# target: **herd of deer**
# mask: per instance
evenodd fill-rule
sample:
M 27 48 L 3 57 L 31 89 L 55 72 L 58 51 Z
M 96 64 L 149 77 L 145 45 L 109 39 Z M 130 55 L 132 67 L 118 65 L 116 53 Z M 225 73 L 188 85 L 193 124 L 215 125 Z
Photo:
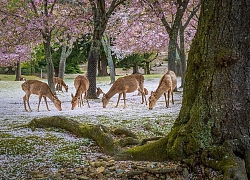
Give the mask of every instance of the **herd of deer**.
M 139 74 L 133 74 L 118 78 L 111 87 L 109 91 L 105 93 L 100 89 L 102 88 L 97 88 L 97 97 L 101 94 L 103 94 L 102 102 L 105 109 L 109 101 L 114 95 L 118 93 L 118 99 L 115 107 L 118 107 L 119 102 L 122 94 L 123 96 L 124 104 L 124 108 L 126 108 L 126 93 L 130 93 L 138 90 L 138 94 L 142 95 L 142 105 L 145 101 L 146 106 L 147 104 L 146 96 L 148 92 L 146 88 L 144 88 L 144 79 L 143 75 Z M 22 89 L 25 93 L 23 100 L 25 111 L 28 111 L 26 106 L 26 102 L 30 111 L 32 111 L 29 102 L 30 95 L 34 94 L 39 96 L 38 106 L 37 111 L 39 111 L 40 103 L 43 96 L 48 112 L 49 110 L 46 98 L 49 98 L 54 104 L 56 108 L 60 111 L 62 110 L 61 106 L 61 102 L 58 98 L 50 89 L 47 83 L 42 82 L 37 80 L 26 80 L 22 85 Z M 173 91 L 177 85 L 177 78 L 174 72 L 169 70 L 160 80 L 156 91 L 152 91 L 149 98 L 149 109 L 152 110 L 156 103 L 159 98 L 164 94 L 165 99 L 166 107 L 170 107 L 169 106 L 170 95 L 172 98 L 172 102 L 174 105 L 173 95 Z M 80 108 L 83 104 L 83 101 L 85 98 L 89 108 L 90 107 L 87 96 L 87 92 L 89 88 L 89 82 L 87 78 L 83 75 L 79 75 L 74 79 L 74 84 L 76 91 L 75 95 L 71 94 L 72 99 L 71 102 L 72 105 L 71 109 L 73 110 L 78 105 Z M 68 93 L 68 86 L 64 82 L 62 78 L 54 77 L 54 83 L 56 86 L 58 91 L 61 90 L 63 86 Z

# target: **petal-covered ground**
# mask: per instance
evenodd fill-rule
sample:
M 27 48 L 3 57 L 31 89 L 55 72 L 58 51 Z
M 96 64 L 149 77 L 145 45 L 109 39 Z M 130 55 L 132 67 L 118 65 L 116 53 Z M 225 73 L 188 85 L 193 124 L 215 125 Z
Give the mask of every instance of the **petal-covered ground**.
M 91 140 L 76 137 L 65 131 L 53 128 L 47 129 L 39 129 L 32 131 L 26 128 L 21 128 L 18 126 L 26 124 L 34 118 L 59 115 L 71 118 L 82 123 L 101 124 L 111 128 L 114 127 L 123 127 L 132 131 L 140 138 L 147 138 L 157 136 L 161 136 L 168 133 L 181 108 L 182 94 L 182 89 L 178 88 L 179 92 L 174 92 L 175 105 L 171 103 L 169 108 L 165 108 L 165 103 L 163 95 L 159 100 L 153 110 L 149 110 L 145 104 L 141 104 L 141 96 L 136 92 L 127 94 L 127 108 L 123 109 L 123 100 L 121 100 L 118 109 L 114 107 L 116 103 L 118 95 L 117 94 L 111 99 L 106 108 L 102 108 L 101 96 L 97 99 L 89 99 L 90 109 L 85 102 L 82 108 L 77 107 L 75 110 L 71 110 L 71 93 L 75 93 L 73 82 L 74 78 L 66 78 L 65 81 L 69 88 L 69 92 L 58 92 L 58 97 L 62 102 L 62 111 L 58 111 L 49 99 L 49 106 L 51 111 L 47 111 L 45 104 L 43 100 L 40 108 L 40 112 L 36 112 L 38 101 L 38 96 L 31 95 L 30 102 L 33 112 L 28 112 L 24 111 L 22 99 L 24 93 L 21 88 L 23 82 L 11 81 L 0 81 L 0 96 L 1 100 L 0 105 L 0 179 L 77 179 L 129 179 L 128 174 L 132 173 L 131 177 L 136 177 L 141 178 L 150 177 L 158 179 L 164 179 L 173 177 L 181 179 L 177 171 L 178 163 L 174 164 L 167 162 L 162 163 L 142 162 L 117 162 L 102 153 L 98 146 Z M 149 93 L 157 88 L 160 77 L 158 78 L 148 76 L 145 80 L 145 87 L 148 89 Z M 174 167 L 174 172 L 170 173 L 153 173 L 148 170 L 151 167 L 161 169 Z M 111 86 L 108 81 L 97 81 L 97 85 L 105 92 L 109 90 Z M 180 86 L 180 78 L 178 78 L 178 87 Z

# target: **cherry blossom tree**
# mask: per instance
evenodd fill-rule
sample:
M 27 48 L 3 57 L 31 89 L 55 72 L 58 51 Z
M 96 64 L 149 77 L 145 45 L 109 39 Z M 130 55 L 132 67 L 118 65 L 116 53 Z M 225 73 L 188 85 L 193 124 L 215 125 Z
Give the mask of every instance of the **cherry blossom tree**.
M 88 65 L 87 76 L 90 82 L 88 93 L 89 98 L 97 98 L 96 95 L 96 75 L 97 63 L 99 59 L 99 56 L 101 41 L 102 38 L 106 29 L 109 19 L 114 12 L 120 5 L 126 1 L 127 0 L 114 0 L 110 1 L 100 0 L 89 0 L 91 7 L 93 18 L 93 22 L 92 41 L 88 59 Z
M 77 38 L 68 38 L 68 34 L 78 34 L 83 31 L 79 31 L 76 27 L 83 23 L 85 18 L 89 15 L 83 11 L 81 6 L 73 2 L 65 3 L 55 0 L 30 0 L 28 1 L 22 0 L 17 2 L 7 1 L 3 1 L 1 4 L 1 16 L 9 17 L 6 23 L 7 25 L 21 34 L 23 38 L 31 42 L 35 42 L 36 44 L 43 43 L 47 65 L 47 69 L 48 83 L 51 90 L 55 92 L 54 81 L 53 83 L 54 69 L 51 53 L 51 48 L 55 42 L 60 42 L 61 39 L 68 41 L 73 41 Z M 10 23 L 11 19 L 16 19 Z M 15 39 L 15 36 L 12 37 Z
M 200 5 L 199 1 L 188 1 L 190 0 L 182 1 L 158 1 L 142 0 L 144 1 L 139 1 L 140 3 L 128 9 L 124 9 L 119 12 L 121 17 L 119 20 L 120 31 L 115 32 L 115 45 L 114 49 L 117 54 L 141 53 L 146 52 L 168 52 L 168 68 L 175 71 L 175 67 L 176 53 L 178 45 L 178 34 L 181 40 L 183 35 L 188 36 L 188 40 L 191 41 L 194 36 L 197 23 L 189 23 L 198 21 L 193 21 Z M 185 55 L 185 49 L 188 50 L 189 42 L 185 41 L 184 47 L 182 46 L 178 48 L 180 50 L 181 56 Z M 182 79 L 184 79 L 185 69 L 184 63 L 182 63 L 183 67 L 183 73 Z

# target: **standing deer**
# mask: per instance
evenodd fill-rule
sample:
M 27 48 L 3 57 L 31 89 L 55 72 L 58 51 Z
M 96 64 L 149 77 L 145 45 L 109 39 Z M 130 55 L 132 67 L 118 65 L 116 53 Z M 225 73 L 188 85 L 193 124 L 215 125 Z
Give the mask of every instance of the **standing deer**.
M 66 85 L 63 79 L 58 77 L 54 77 L 54 83 L 56 87 L 56 88 L 58 91 L 59 93 L 60 89 L 63 93 L 62 86 L 64 87 L 66 92 L 68 92 L 68 85 Z
M 22 89 L 25 93 L 23 100 L 25 111 L 28 111 L 26 107 L 26 101 L 28 105 L 30 111 L 32 111 L 29 103 L 29 99 L 31 94 L 34 94 L 39 96 L 39 99 L 37 111 L 39 111 L 39 109 L 42 96 L 43 97 L 46 104 L 47 110 L 50 111 L 48 107 L 47 101 L 46 97 L 48 97 L 54 104 L 56 108 L 60 111 L 62 110 L 61 106 L 61 102 L 52 92 L 47 84 L 47 83 L 42 82 L 37 80 L 27 80 L 21 85 L 22 87 Z
M 157 100 L 164 94 L 165 99 L 166 107 L 169 107 L 169 103 L 170 95 L 172 96 L 172 103 L 174 104 L 173 94 L 173 90 L 176 88 L 177 84 L 177 79 L 175 73 L 173 71 L 169 71 L 165 74 L 164 74 L 159 83 L 158 87 L 155 92 L 152 91 L 150 96 L 149 99 L 149 109 L 152 110 L 155 105 Z M 166 97 L 166 93 L 168 93 L 168 100 Z
M 119 94 L 117 103 L 115 107 L 118 107 L 119 101 L 122 94 L 123 94 L 124 104 L 124 108 L 126 108 L 126 93 L 130 93 L 135 91 L 138 90 L 142 95 L 142 105 L 144 102 L 144 98 L 147 105 L 145 94 L 144 91 L 144 78 L 142 75 L 138 74 L 132 74 L 134 75 L 130 75 L 123 77 L 118 78 L 111 87 L 109 91 L 102 97 L 103 108 L 106 108 L 107 104 L 112 97 L 117 93 Z
M 82 75 L 79 75 L 75 78 L 74 83 L 74 84 L 76 91 L 75 97 L 73 94 L 71 94 L 72 98 L 71 105 L 72 103 L 72 108 L 71 108 L 72 110 L 76 107 L 77 103 L 80 108 L 83 104 L 83 99 L 82 94 L 85 93 L 84 98 L 86 99 L 88 106 L 89 107 L 90 107 L 87 97 L 87 92 L 89 88 L 89 81 L 86 77 Z

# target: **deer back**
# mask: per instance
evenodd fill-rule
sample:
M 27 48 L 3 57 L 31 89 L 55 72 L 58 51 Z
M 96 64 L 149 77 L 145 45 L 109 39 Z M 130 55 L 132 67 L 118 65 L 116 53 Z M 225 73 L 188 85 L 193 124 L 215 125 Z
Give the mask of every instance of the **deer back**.
M 42 93 L 45 93 L 47 89 L 48 92 L 48 88 L 50 90 L 47 84 L 43 82 L 36 80 L 29 80 L 25 81 L 22 85 L 22 90 L 26 92 L 27 93 L 39 95 L 40 91 Z
M 89 88 L 89 81 L 86 77 L 82 75 L 78 75 L 75 79 L 74 81 L 74 85 L 76 89 L 76 93 L 77 91 L 81 91 L 82 93 L 87 91 Z
M 172 89 L 174 90 L 177 86 L 177 79 L 176 75 L 173 71 L 167 70 L 169 71 L 165 74 L 167 74 L 171 76 L 172 84 Z

